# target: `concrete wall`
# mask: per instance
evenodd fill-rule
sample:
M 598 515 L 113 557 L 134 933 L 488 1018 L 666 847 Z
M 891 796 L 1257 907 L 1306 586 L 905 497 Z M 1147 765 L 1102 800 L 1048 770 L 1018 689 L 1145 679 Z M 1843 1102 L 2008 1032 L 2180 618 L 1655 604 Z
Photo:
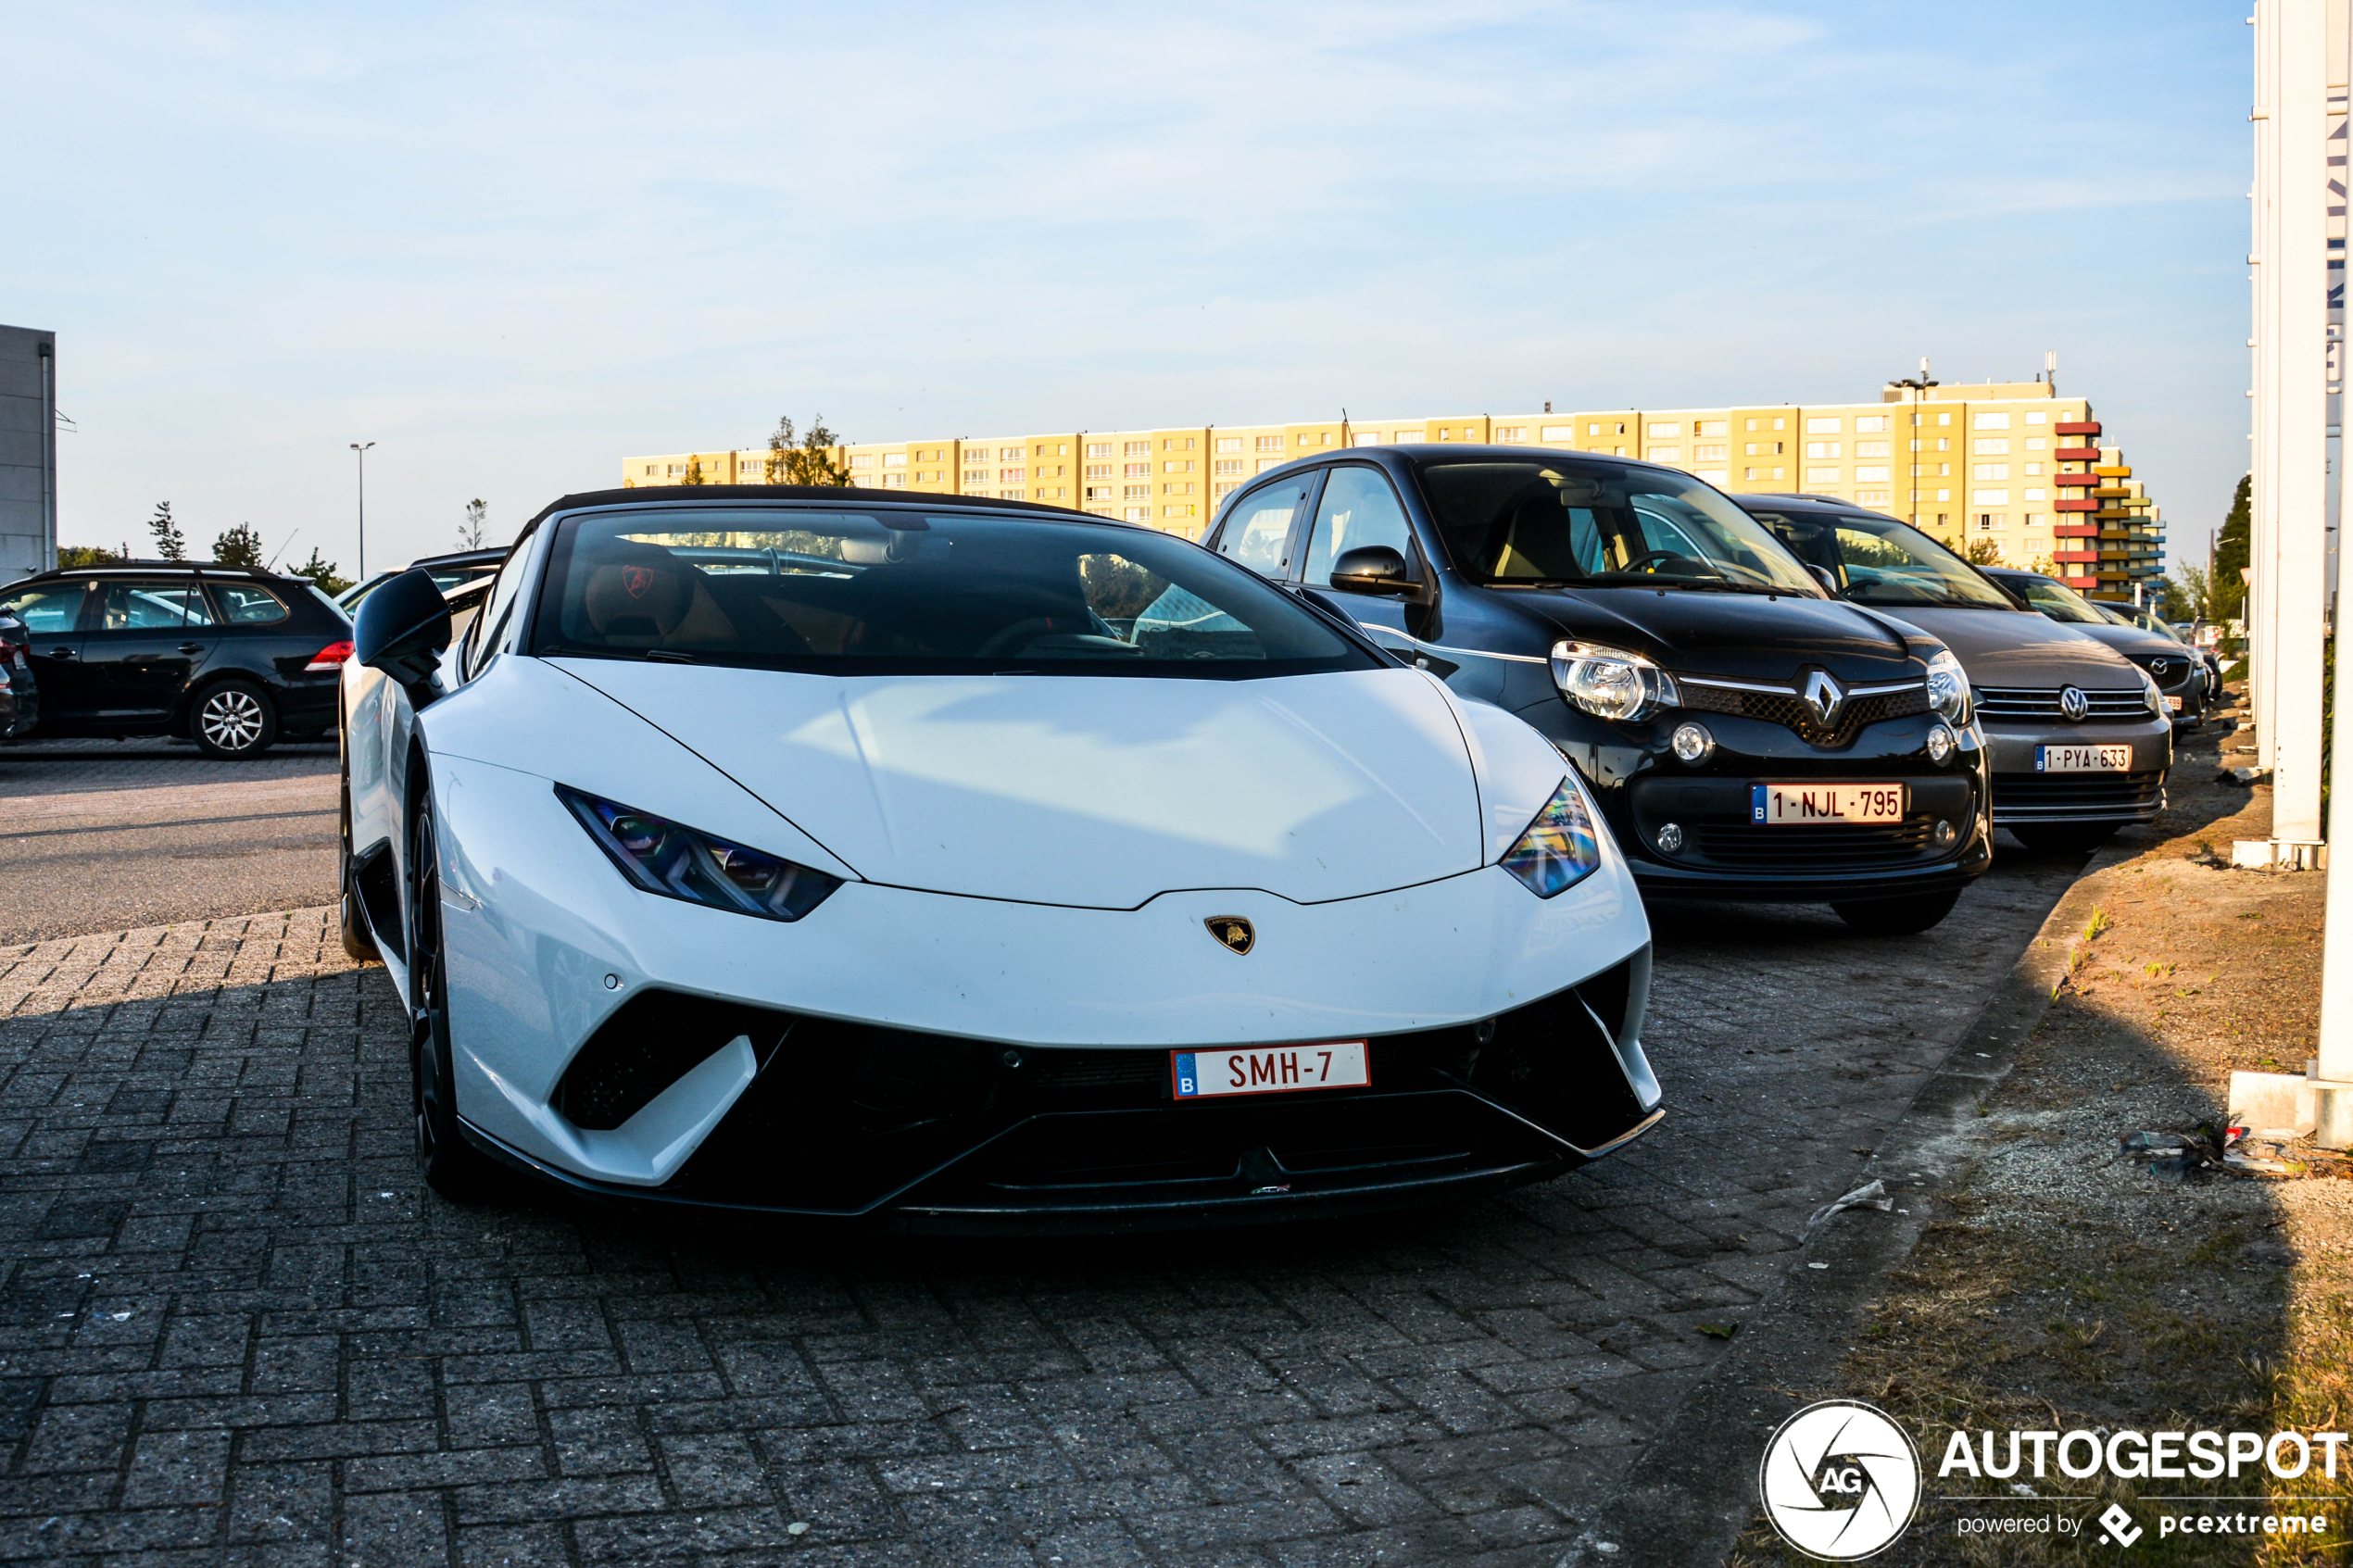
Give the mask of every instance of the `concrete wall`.
M 0 326 L 0 583 L 14 581 L 54 565 L 56 508 L 54 333 L 31 329 Z

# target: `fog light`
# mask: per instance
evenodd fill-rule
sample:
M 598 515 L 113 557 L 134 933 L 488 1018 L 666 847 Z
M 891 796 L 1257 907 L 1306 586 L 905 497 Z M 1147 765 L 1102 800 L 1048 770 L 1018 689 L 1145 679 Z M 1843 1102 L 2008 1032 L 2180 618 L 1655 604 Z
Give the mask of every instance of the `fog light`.
M 1713 751 L 1715 744 L 1711 734 L 1703 726 L 1694 722 L 1685 722 L 1677 727 L 1671 737 L 1671 744 L 1675 756 L 1683 763 L 1695 765 L 1705 760 Z
M 1953 732 L 1944 724 L 1937 724 L 1929 732 L 1926 744 L 1931 760 L 1940 765 L 1947 761 L 1957 748 L 1957 741 Z
M 1657 847 L 1665 852 L 1672 853 L 1680 851 L 1683 845 L 1684 839 L 1683 831 L 1678 823 L 1668 822 L 1660 828 L 1655 836 Z
M 1957 830 L 1951 822 L 1939 819 L 1931 832 L 1933 845 L 1940 849 L 1949 848 L 1957 837 Z

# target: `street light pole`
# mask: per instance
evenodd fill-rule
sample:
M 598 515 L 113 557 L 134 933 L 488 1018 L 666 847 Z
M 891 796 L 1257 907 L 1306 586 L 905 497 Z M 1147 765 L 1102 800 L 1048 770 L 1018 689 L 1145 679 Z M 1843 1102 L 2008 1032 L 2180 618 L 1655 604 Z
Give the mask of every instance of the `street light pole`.
M 1921 429 L 1919 412 L 1927 390 L 1940 383 L 1930 377 L 1930 362 L 1927 357 L 1922 357 L 1919 377 L 1900 379 L 1889 384 L 1913 392 L 1912 434 L 1908 439 L 1910 464 L 1910 503 L 1909 521 L 1912 527 L 1918 528 L 1919 508 L 1919 500 L 1920 470 L 1924 465 L 1919 462 L 1921 437 L 1917 433 Z
M 358 456 L 358 559 L 357 575 L 359 582 L 364 583 L 367 579 L 365 569 L 364 510 L 364 453 L 376 443 L 349 444 Z

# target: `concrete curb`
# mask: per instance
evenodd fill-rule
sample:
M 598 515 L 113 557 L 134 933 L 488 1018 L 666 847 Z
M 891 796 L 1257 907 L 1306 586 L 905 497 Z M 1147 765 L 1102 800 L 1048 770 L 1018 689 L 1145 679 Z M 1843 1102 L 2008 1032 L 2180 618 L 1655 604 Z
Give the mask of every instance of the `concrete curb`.
M 1756 1474 L 1768 1434 L 1818 1390 L 1828 1386 L 1893 1271 L 1911 1254 L 1931 1217 L 1931 1199 L 1977 1147 L 1981 1099 L 2009 1074 L 2021 1044 L 2047 1012 L 2106 871 L 2143 853 L 2145 846 L 2112 846 L 2099 850 L 2056 906 L 1948 1054 L 1853 1180 L 1856 1186 L 1884 1179 L 1900 1208 L 1888 1215 L 1862 1210 L 1834 1218 L 1795 1253 L 1781 1289 L 1742 1326 L 1739 1338 L 1684 1402 L 1571 1543 L 1558 1568 L 1595 1568 L 1600 1563 L 1721 1563 L 1759 1508 Z

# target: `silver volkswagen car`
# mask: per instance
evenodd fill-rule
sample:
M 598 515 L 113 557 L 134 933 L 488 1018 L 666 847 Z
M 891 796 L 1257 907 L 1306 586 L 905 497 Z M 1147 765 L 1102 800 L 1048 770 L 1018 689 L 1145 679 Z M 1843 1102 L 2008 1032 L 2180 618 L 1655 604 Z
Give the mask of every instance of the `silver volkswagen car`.
M 1899 617 L 1944 642 L 1964 664 L 1993 769 L 1993 821 L 2032 849 L 2088 850 L 2126 824 L 2150 821 L 2163 809 L 2165 778 L 2172 759 L 2172 725 L 2160 690 L 2140 666 L 2092 635 L 2028 609 L 1946 546 L 1896 519 L 1822 497 L 1750 495 L 1735 497 L 1844 597 Z

